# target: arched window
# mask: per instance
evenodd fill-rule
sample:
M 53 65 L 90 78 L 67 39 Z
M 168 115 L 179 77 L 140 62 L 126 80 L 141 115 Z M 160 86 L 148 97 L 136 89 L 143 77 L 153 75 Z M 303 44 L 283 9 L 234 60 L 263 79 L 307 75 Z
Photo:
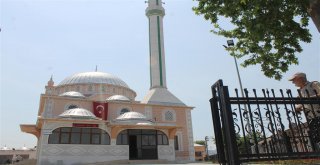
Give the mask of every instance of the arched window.
M 76 91 L 80 92 L 80 86 L 77 86 L 76 89 Z
M 104 92 L 106 92 L 106 88 L 103 84 L 101 87 L 101 91 Z
M 121 108 L 120 115 L 121 115 L 125 113 L 130 112 L 127 108 L 123 108 L 122 110 Z
M 72 104 L 68 106 L 67 110 L 71 109 L 78 108 L 78 106 L 73 104 Z
M 157 131 L 157 141 L 158 145 L 166 145 L 170 144 L 168 143 L 168 139 L 166 135 L 167 134 L 165 134 L 161 131 Z
M 88 86 L 88 91 L 93 91 L 93 86 L 91 85 Z
M 54 130 L 52 132 L 49 136 L 48 144 L 86 144 L 105 145 L 109 145 L 110 143 L 110 137 L 108 133 L 98 128 L 89 128 L 69 127 L 62 127 Z
M 129 131 L 125 130 L 123 131 L 122 131 L 118 134 L 116 144 L 119 145 L 127 145 L 128 143 L 128 132 Z

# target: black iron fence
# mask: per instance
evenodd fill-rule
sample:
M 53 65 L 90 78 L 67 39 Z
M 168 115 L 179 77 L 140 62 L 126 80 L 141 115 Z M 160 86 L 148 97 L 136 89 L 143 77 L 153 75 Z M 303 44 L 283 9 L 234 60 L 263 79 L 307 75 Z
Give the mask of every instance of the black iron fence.
M 223 85 L 222 80 L 218 80 L 212 87 L 212 97 L 210 100 L 213 123 L 214 127 L 216 144 L 219 162 L 223 164 L 233 164 L 237 165 L 242 162 L 270 160 L 301 159 L 307 159 L 320 158 L 320 97 L 301 97 L 294 96 L 290 90 L 283 91 L 265 90 L 258 92 L 254 89 L 251 91 L 244 89 L 244 97 L 239 96 L 239 91 L 235 88 L 235 97 L 230 97 L 228 87 Z

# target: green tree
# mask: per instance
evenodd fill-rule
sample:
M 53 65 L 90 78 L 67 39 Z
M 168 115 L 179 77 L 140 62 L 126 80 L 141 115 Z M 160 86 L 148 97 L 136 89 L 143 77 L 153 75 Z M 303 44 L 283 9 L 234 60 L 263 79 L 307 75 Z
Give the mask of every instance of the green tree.
M 203 15 L 205 19 L 210 21 L 213 25 L 212 33 L 229 38 L 234 38 L 237 40 L 235 46 L 227 48 L 231 55 L 237 58 L 243 58 L 244 60 L 241 65 L 244 67 L 251 65 L 261 65 L 261 70 L 265 76 L 279 80 L 282 78 L 282 74 L 288 71 L 288 67 L 293 64 L 298 65 L 298 60 L 296 54 L 303 51 L 300 45 L 301 42 L 311 43 L 311 35 L 307 27 L 309 23 L 309 13 L 308 15 L 309 0 L 223 0 L 195 0 L 198 1 L 198 6 L 193 8 L 193 9 L 197 15 Z M 232 25 L 232 29 L 225 29 L 219 21 L 220 17 L 226 17 Z
M 193 143 L 195 143 L 200 145 L 204 145 L 205 147 L 205 141 L 203 140 L 198 140 Z

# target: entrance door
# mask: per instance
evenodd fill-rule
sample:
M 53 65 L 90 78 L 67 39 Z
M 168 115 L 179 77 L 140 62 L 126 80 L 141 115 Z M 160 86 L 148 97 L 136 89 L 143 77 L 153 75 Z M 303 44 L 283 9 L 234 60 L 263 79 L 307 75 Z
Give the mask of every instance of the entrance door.
M 130 160 L 138 159 L 138 153 L 137 140 L 137 136 L 135 135 L 129 135 L 129 156 Z
M 142 159 L 157 159 L 157 148 L 156 139 L 156 135 L 152 135 L 154 134 L 150 135 L 142 135 L 142 141 L 141 145 L 142 144 L 141 148 L 142 152 Z
M 152 159 L 156 159 L 158 158 L 157 147 L 157 141 L 156 136 L 157 138 L 157 131 L 155 130 L 139 130 L 135 129 L 133 130 L 128 130 L 129 144 L 129 159 L 132 160 Z

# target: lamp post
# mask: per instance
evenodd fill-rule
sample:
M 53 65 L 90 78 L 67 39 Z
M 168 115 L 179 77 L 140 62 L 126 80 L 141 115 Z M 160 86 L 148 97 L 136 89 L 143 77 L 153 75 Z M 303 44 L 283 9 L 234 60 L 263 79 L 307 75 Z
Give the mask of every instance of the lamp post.
M 233 56 L 234 58 L 234 60 L 236 68 L 238 79 L 240 87 L 241 92 L 241 96 L 244 98 L 245 98 L 244 95 L 243 86 L 242 88 L 242 83 L 238 67 L 237 61 L 235 56 Z M 225 48 L 232 47 L 234 46 L 234 41 L 232 40 L 227 40 L 227 45 L 229 46 L 223 45 Z M 251 135 L 251 128 L 249 122 L 250 124 L 249 120 L 249 116 L 247 119 L 247 127 L 249 131 L 249 135 Z M 245 113 L 246 112 L 248 112 L 246 103 L 244 106 Z
M 241 94 L 244 99 L 244 94 L 243 90 L 242 83 L 238 67 L 237 61 L 235 56 L 233 56 L 234 58 L 234 60 L 236 68 L 238 79 L 241 91 Z M 227 40 L 227 45 L 229 46 L 222 45 L 226 48 L 235 46 L 234 45 L 234 41 L 232 40 Z M 245 105 L 245 109 L 246 111 L 246 107 Z
M 207 141 L 209 141 L 209 137 L 207 136 L 205 136 L 205 140 L 206 154 L 206 159 L 207 161 L 209 157 L 208 156 L 208 145 Z

